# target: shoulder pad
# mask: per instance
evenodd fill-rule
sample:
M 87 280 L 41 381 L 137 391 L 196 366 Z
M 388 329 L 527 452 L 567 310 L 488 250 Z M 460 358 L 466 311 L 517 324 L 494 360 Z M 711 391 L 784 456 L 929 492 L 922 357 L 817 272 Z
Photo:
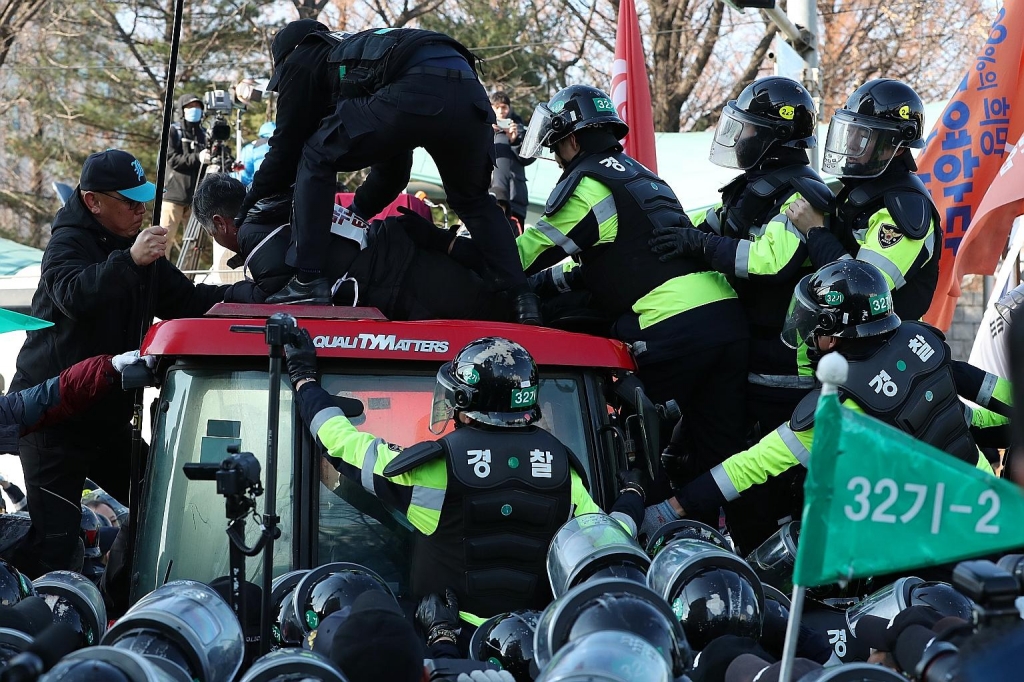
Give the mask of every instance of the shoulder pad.
M 820 389 L 815 389 L 806 395 L 798 404 L 794 411 L 790 420 L 790 428 L 794 431 L 805 431 L 813 425 L 817 405 L 820 394 Z
M 395 477 L 408 472 L 441 456 L 444 452 L 444 448 L 439 441 L 423 441 L 405 449 L 384 468 L 383 475 L 388 478 Z
M 544 209 L 544 215 L 548 216 L 552 215 L 562 208 L 571 196 L 580 182 L 586 176 L 578 169 L 576 169 L 557 184 L 549 197 Z
M 884 193 L 884 200 L 885 206 L 893 218 L 897 230 L 905 234 L 912 239 L 921 239 L 926 235 L 932 223 L 934 208 L 930 198 L 912 190 L 899 189 Z
M 817 176 L 798 176 L 791 178 L 792 186 L 817 210 L 833 215 L 835 214 L 835 196 L 825 183 Z

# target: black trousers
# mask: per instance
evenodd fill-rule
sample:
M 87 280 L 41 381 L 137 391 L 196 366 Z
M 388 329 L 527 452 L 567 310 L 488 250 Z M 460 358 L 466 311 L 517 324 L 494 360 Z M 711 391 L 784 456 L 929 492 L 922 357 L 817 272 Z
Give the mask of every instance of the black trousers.
M 658 404 L 675 398 L 683 415 L 682 429 L 678 433 L 684 450 L 691 459 L 691 466 L 702 472 L 709 470 L 731 455 L 745 448 L 744 394 L 747 381 L 747 353 L 748 341 L 743 339 L 674 358 L 669 361 L 640 366 L 638 374 L 650 398 Z
M 131 442 L 128 428 L 122 432 L 101 441 L 89 436 L 75 437 L 65 430 L 45 430 L 25 436 L 21 441 L 20 451 L 32 528 L 15 561 L 18 568 L 33 578 L 50 571 L 68 569 L 78 541 L 81 521 L 81 500 L 85 477 L 89 477 L 122 503 L 127 503 L 129 490 Z
M 306 142 L 298 169 L 294 199 L 294 223 L 297 251 L 296 267 L 303 272 L 323 271 L 333 207 L 336 173 L 371 168 L 368 177 L 356 191 L 354 201 L 364 215 L 372 217 L 393 200 L 409 183 L 413 148 L 424 147 L 437 166 L 451 208 L 465 224 L 497 279 L 496 289 L 524 288 L 527 284 L 509 222 L 488 190 L 494 161 L 493 130 L 494 115 L 483 87 L 475 78 L 461 77 L 468 72 L 438 69 L 426 74 L 413 66 L 410 72 L 368 97 L 339 100 L 334 113 L 323 120 L 318 131 Z

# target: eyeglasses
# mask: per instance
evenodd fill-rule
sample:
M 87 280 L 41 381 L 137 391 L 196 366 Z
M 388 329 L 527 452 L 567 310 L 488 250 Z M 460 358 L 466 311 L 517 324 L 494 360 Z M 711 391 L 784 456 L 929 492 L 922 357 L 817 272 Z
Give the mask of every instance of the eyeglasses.
M 134 200 L 115 194 L 109 194 L 106 192 L 96 192 L 115 199 L 125 204 L 129 210 L 133 212 L 137 210 L 138 207 L 144 203 L 139 201 Z

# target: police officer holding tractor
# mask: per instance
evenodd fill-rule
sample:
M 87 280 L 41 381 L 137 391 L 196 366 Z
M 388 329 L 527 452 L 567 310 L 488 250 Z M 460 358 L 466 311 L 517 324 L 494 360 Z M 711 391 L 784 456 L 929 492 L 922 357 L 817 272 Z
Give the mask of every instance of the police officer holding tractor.
M 316 381 L 316 348 L 305 329 L 300 342 L 286 347 L 288 371 L 297 393 L 302 419 L 337 462 L 340 473 L 355 481 L 409 521 L 416 530 L 411 579 L 414 596 L 443 595 L 452 588 L 464 621 L 477 625 L 495 614 L 525 608 L 542 609 L 552 598 L 545 576 L 546 547 L 560 526 L 575 515 L 602 512 L 587 492 L 582 476 L 584 470 L 572 452 L 548 432 L 535 425 L 541 416 L 538 400 L 539 378 L 535 362 L 523 346 L 504 338 L 488 337 L 470 343 L 438 370 L 431 417 L 431 431 L 439 435 L 453 421 L 456 429 L 436 441 L 426 441 L 405 449 L 356 429 Z M 623 490 L 611 514 L 634 533 L 643 515 L 644 491 L 634 473 L 624 476 Z
M 354 34 L 333 33 L 317 22 L 305 20 L 290 23 L 273 40 L 275 71 L 267 89 L 278 89 L 280 106 L 271 148 L 235 221 L 239 222 L 256 201 L 295 184 L 294 227 L 296 276 L 267 302 L 329 304 L 331 282 L 323 275 L 332 222 L 337 171 L 371 170 L 358 190 L 346 219 L 358 227 L 387 207 L 409 183 L 413 149 L 423 146 L 437 164 L 449 205 L 458 213 L 478 243 L 497 290 L 506 291 L 515 309 L 516 321 L 539 324 L 539 306 L 518 263 L 510 225 L 488 190 L 494 161 L 493 134 L 494 113 L 475 72 L 476 58 L 463 45 L 444 34 L 418 29 L 373 29 Z
M 622 151 L 620 141 L 629 131 L 604 91 L 577 84 L 558 92 L 549 103 L 537 107 L 524 138 L 521 156 L 534 157 L 547 146 L 564 172 L 546 204 L 543 217 L 516 239 L 523 267 L 528 274 L 538 273 L 571 256 L 578 264 L 565 279 L 561 268 L 547 271 L 550 288 L 577 287 L 591 292 L 595 306 L 614 320 L 610 335 L 632 344 L 646 392 L 656 403 L 676 399 L 687 423 L 682 440 L 704 471 L 743 448 L 743 394 L 746 381 L 747 331 L 742 308 L 724 275 L 710 271 L 699 258 L 687 257 L 659 260 L 647 244 L 657 226 L 676 226 L 688 219 L 673 191 L 664 181 Z
M 919 320 L 929 307 L 937 284 L 941 238 L 939 214 L 927 189 L 915 173 L 917 168 L 910 150 L 924 148 L 924 105 L 914 90 L 900 81 L 882 78 L 870 81 L 856 90 L 842 108 L 830 120 L 822 170 L 842 178 L 843 188 L 837 196 L 837 215 L 832 219 L 840 222 L 842 230 L 825 230 L 825 215 L 806 200 L 794 202 L 787 208 L 786 215 L 806 237 L 812 263 L 817 267 L 842 258 L 854 258 L 873 264 L 881 270 L 892 289 L 895 308 L 905 320 Z
M 914 321 L 902 322 L 894 311 L 889 283 L 881 271 L 869 263 L 845 258 L 801 279 L 795 290 L 782 337 L 791 347 L 804 342 L 813 360 L 836 349 L 849 360 L 849 378 L 840 388 L 840 398 L 845 407 L 868 414 L 981 469 L 991 472 L 988 462 L 978 449 L 975 435 L 1007 423 L 1011 403 L 1009 382 L 962 362 L 954 361 L 941 333 L 929 325 Z M 671 499 L 648 508 L 641 533 L 651 533 L 665 522 L 716 508 L 808 461 L 814 434 L 814 414 L 820 391 L 812 391 L 801 401 L 790 419 L 751 448 L 737 454 L 675 492 Z M 742 530 L 733 537 L 743 552 L 753 551 L 767 536 L 741 532 L 752 520 L 729 517 L 730 526 Z M 778 492 L 789 496 L 793 518 L 798 518 L 802 503 L 802 485 Z M 960 396 L 981 406 L 972 410 L 960 401 Z
M 747 397 L 747 419 L 763 434 L 786 421 L 802 397 L 814 387 L 814 377 L 804 349 L 791 350 L 782 343 L 780 334 L 794 286 L 803 276 L 812 272 L 804 237 L 784 214 L 789 205 L 802 198 L 819 211 L 833 212 L 834 195 L 810 166 L 806 149 L 816 146 L 816 115 L 813 100 L 804 87 L 792 79 L 774 76 L 757 79 L 722 111 L 709 157 L 717 165 L 744 171 L 722 189 L 722 201 L 715 206 L 692 216 L 695 227 L 658 226 L 650 243 L 663 260 L 684 256 L 700 259 L 729 277 L 746 312 L 751 336 Z

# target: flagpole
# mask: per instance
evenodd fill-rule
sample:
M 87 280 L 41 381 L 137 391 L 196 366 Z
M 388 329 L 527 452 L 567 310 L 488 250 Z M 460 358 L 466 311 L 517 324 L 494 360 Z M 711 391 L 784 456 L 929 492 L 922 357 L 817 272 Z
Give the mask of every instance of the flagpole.
M 791 682 L 793 668 L 796 655 L 796 647 L 799 634 L 799 629 L 805 599 L 806 587 L 794 583 L 791 601 L 790 615 L 788 620 L 781 663 L 780 682 Z M 822 384 L 821 397 L 836 395 L 840 386 L 848 380 L 849 366 L 847 361 L 839 352 L 833 352 L 826 355 L 819 361 L 816 373 L 818 379 Z

